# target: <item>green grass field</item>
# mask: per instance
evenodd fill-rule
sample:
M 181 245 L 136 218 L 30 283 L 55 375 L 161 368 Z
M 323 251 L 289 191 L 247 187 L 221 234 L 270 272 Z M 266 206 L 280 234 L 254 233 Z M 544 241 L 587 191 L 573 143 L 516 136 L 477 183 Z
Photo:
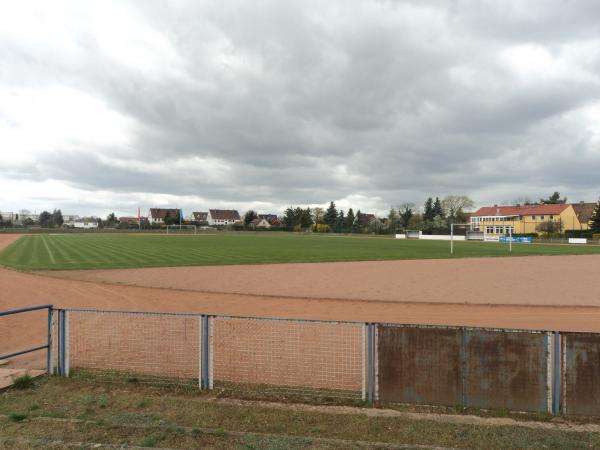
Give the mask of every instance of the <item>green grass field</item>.
M 0 265 L 22 270 L 94 269 L 175 266 L 312 262 L 450 258 L 449 242 L 439 241 L 397 240 L 390 238 L 364 237 L 345 237 L 264 233 L 259 234 L 233 233 L 222 233 L 214 235 L 114 235 L 104 234 L 26 235 L 0 252 Z M 578 246 L 539 244 L 515 244 L 512 251 L 514 256 L 536 255 L 600 254 L 600 246 Z M 455 242 L 455 258 L 469 257 L 508 256 L 508 244 L 473 242 Z

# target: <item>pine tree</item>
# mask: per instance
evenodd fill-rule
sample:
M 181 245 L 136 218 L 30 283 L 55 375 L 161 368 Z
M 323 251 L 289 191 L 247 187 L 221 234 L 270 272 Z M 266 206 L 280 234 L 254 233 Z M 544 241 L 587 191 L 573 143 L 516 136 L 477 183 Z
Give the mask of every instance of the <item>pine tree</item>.
M 354 233 L 358 233 L 360 232 L 362 227 L 360 223 L 360 218 L 361 214 L 360 210 L 357 210 L 357 212 L 355 216 L 355 218 L 352 225 L 352 232 Z
M 332 228 L 334 228 L 338 215 L 335 205 L 336 204 L 332 201 L 325 214 L 323 218 L 323 222 L 328 225 Z
M 355 218 L 355 216 L 352 208 L 349 208 L 349 209 L 346 216 L 345 223 L 345 228 L 347 231 L 351 231 Z
M 433 201 L 431 197 L 429 197 L 426 201 L 424 207 L 423 219 L 426 221 L 432 221 L 435 216 L 433 206 Z
M 337 217 L 334 231 L 337 232 L 342 233 L 344 232 L 345 222 L 345 215 L 343 210 L 340 210 Z
M 410 221 L 414 214 L 413 210 L 412 209 L 409 205 L 405 205 L 404 209 L 400 212 L 401 221 L 404 228 L 408 228 L 408 225 Z
M 443 208 L 440 200 L 437 196 L 433 206 L 433 216 L 434 218 L 438 216 L 443 217 L 441 218 L 445 217 Z
M 589 226 L 590 230 L 591 231 L 595 233 L 600 233 L 600 201 L 599 199 L 594 210 L 590 218 Z

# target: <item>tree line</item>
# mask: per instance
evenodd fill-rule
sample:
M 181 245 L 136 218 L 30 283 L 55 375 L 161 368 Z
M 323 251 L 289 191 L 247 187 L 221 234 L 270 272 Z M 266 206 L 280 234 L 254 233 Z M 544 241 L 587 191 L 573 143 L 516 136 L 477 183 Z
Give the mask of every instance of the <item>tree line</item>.
M 386 217 L 372 217 L 364 214 L 358 209 L 355 213 L 353 207 L 346 210 L 337 208 L 332 200 L 326 209 L 318 207 L 313 208 L 289 207 L 285 210 L 282 220 L 285 228 L 291 231 L 305 231 L 347 233 L 394 233 L 408 229 L 420 230 L 426 233 L 443 233 L 448 231 L 451 223 L 464 223 L 468 219 L 466 211 L 474 206 L 474 202 L 468 197 L 463 195 L 449 195 L 441 199 L 437 197 L 429 197 L 423 207 L 423 212 L 419 211 L 413 203 L 404 203 L 396 207 L 391 207 Z

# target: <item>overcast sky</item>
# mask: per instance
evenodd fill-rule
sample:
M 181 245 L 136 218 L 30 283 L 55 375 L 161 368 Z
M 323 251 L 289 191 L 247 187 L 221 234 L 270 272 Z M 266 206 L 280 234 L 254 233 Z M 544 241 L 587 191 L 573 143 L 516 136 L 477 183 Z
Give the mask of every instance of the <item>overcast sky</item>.
M 407 200 L 421 205 L 428 195 L 467 194 L 479 205 L 546 196 L 557 190 L 573 201 L 596 201 L 600 193 L 600 0 L 435 1 L 176 1 L 3 1 L 0 20 L 0 211 L 62 209 L 63 213 L 132 215 L 153 206 L 183 207 L 184 212 L 219 207 L 254 208 L 262 212 L 278 212 L 289 205 L 319 205 L 334 200 L 340 207 L 380 213 Z

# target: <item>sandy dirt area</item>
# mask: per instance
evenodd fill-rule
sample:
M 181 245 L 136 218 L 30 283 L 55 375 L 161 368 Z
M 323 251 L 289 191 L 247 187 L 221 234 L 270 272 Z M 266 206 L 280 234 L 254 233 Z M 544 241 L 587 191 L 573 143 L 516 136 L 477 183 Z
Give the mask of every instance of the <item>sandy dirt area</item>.
M 481 258 L 448 260 L 413 260 L 228 266 L 157 268 L 53 272 L 47 274 L 63 278 L 117 284 L 207 292 L 246 294 L 266 296 L 394 302 L 416 302 L 558 306 L 600 306 L 600 284 L 600 255 L 580 256 L 541 256 L 510 258 Z
M 275 317 L 476 326 L 577 331 L 600 331 L 600 308 L 592 305 L 600 305 L 600 257 L 592 256 L 563 257 L 505 258 L 463 260 L 409 261 L 362 263 L 305 264 L 159 269 L 55 273 L 51 276 L 0 269 L 0 310 L 50 303 L 58 307 L 147 311 L 184 312 Z M 0 321 L 0 353 L 45 342 L 45 322 L 39 315 L 31 314 Z M 7 245 L 20 236 L 0 235 L 0 247 Z M 58 274 L 70 278 L 87 278 L 92 281 L 58 278 Z M 141 286 L 115 284 L 111 282 L 137 284 Z M 37 365 L 43 358 L 39 355 Z

